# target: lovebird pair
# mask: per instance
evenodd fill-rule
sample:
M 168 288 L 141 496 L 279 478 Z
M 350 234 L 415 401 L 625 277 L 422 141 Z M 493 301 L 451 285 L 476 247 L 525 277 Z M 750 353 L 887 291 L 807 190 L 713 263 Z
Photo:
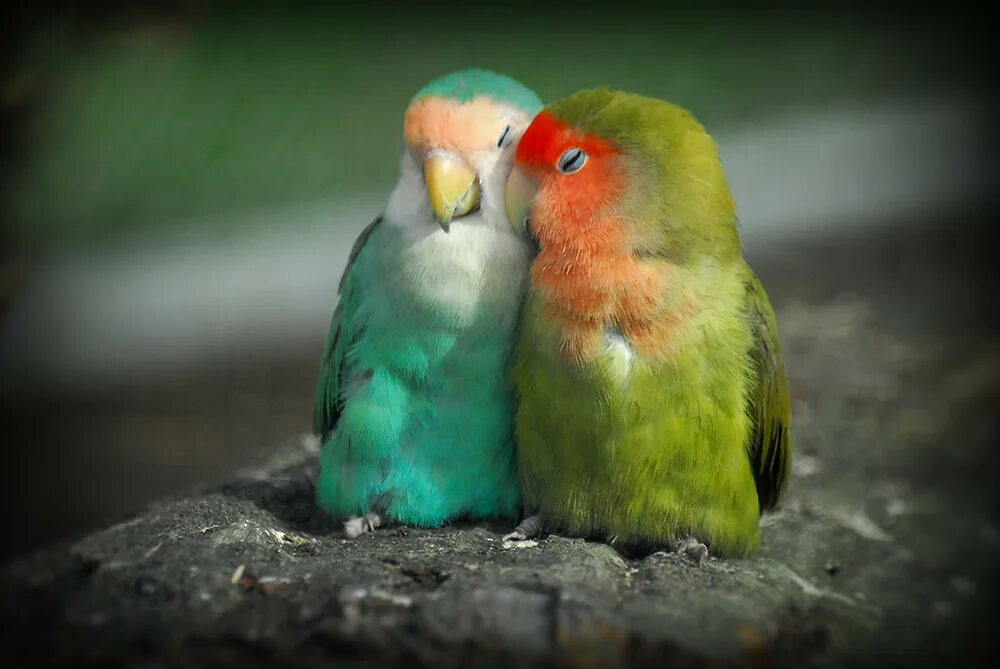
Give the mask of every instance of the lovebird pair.
M 773 311 L 765 292 L 743 258 L 734 207 L 714 141 L 686 111 L 662 101 L 609 90 L 587 90 L 544 107 L 535 93 L 509 78 L 481 70 L 464 70 L 433 81 L 415 96 L 406 112 L 400 178 L 382 214 L 362 232 L 351 252 L 324 355 L 315 408 L 315 428 L 323 440 L 316 500 L 353 538 L 391 521 L 434 528 L 457 518 L 523 519 L 508 539 L 525 539 L 544 530 L 604 540 L 624 546 L 670 547 L 694 557 L 747 555 L 759 545 L 759 517 L 783 497 L 790 467 L 789 398 Z

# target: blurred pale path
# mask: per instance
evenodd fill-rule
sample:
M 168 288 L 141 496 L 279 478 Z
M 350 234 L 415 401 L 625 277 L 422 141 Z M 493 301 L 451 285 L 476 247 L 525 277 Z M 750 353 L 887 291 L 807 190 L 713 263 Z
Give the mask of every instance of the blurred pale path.
M 211 244 L 202 239 L 171 239 L 103 251 L 54 256 L 37 269 L 13 306 L 0 337 L 0 363 L 10 382 L 80 387 L 97 384 L 249 355 L 276 355 L 302 345 L 318 356 L 336 297 L 335 287 L 355 235 L 378 213 L 384 194 L 264 211 L 235 223 L 246 232 Z M 720 134 L 717 139 L 739 208 L 743 238 L 749 253 L 810 238 L 856 235 L 889 220 L 896 222 L 983 203 L 989 195 L 989 173 L 981 168 L 981 139 L 988 119 L 973 101 L 923 101 L 780 117 L 739 132 Z

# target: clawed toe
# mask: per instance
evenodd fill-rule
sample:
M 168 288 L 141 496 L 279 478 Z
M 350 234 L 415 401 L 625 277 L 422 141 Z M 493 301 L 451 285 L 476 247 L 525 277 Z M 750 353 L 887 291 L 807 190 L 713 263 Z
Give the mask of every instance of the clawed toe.
M 706 545 L 703 543 L 697 543 L 697 544 L 686 549 L 685 554 L 699 565 L 706 561 L 710 555 Z
M 377 513 L 371 512 L 361 516 L 355 516 L 350 518 L 344 522 L 344 535 L 346 539 L 352 540 L 357 538 L 367 532 L 372 531 L 381 526 L 384 521 L 381 515 Z
M 526 518 L 511 532 L 502 537 L 502 542 L 515 542 L 524 541 L 539 536 L 541 532 L 542 526 L 541 519 L 537 516 L 531 516 Z
M 693 537 L 687 536 L 676 540 L 671 543 L 671 548 L 679 554 L 685 555 L 699 565 L 705 562 L 709 556 L 709 552 L 707 546 Z

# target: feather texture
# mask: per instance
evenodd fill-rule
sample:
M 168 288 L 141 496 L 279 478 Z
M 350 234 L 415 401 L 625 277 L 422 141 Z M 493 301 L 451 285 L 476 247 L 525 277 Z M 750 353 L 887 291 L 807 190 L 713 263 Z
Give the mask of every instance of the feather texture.
M 400 522 L 434 527 L 458 516 L 509 517 L 517 512 L 520 496 L 516 472 L 511 419 L 514 412 L 513 390 L 506 376 L 527 260 L 525 247 L 517 239 L 473 222 L 452 228 L 446 249 L 430 237 L 444 237 L 442 231 L 414 241 L 405 229 L 388 221 L 373 227 L 345 277 L 317 393 L 318 426 L 327 432 L 317 490 L 319 504 L 336 517 L 359 515 L 375 509 Z M 420 275 L 423 280 L 415 283 L 407 274 Z
M 747 282 L 746 310 L 753 338 L 750 353 L 754 366 L 754 380 L 749 398 L 750 413 L 753 420 L 753 429 L 749 443 L 749 454 L 753 469 L 761 511 L 774 508 L 778 505 L 787 487 L 790 465 L 790 405 L 788 384 L 783 364 L 774 313 L 766 294 L 758 279 L 751 273 Z
M 517 164 L 538 183 L 530 224 L 539 246 L 521 326 L 514 372 L 521 400 L 515 424 L 526 507 L 553 530 L 635 544 L 662 545 L 688 534 L 700 539 L 719 555 L 747 555 L 759 545 L 759 513 L 777 504 L 785 490 L 790 460 L 789 401 L 772 309 L 762 288 L 742 257 L 734 207 L 713 140 L 687 112 L 666 102 L 601 89 L 580 93 L 547 106 L 528 129 L 518 149 Z M 579 148 L 589 153 L 584 168 L 567 176 L 554 167 L 559 156 Z
M 528 245 L 515 235 L 502 215 L 503 189 L 513 161 L 513 151 L 498 136 L 519 136 L 541 104 L 536 95 L 508 77 L 481 70 L 464 70 L 441 77 L 418 92 L 406 113 L 403 127 L 407 145 L 400 162 L 400 176 L 383 214 L 361 232 L 349 256 L 322 361 L 314 411 L 314 427 L 323 439 L 316 495 L 318 503 L 334 517 L 361 516 L 373 511 L 386 520 L 436 527 L 457 517 L 511 517 L 521 504 L 513 437 L 514 394 L 507 373 L 518 315 L 527 280 Z M 431 209 L 422 166 L 429 156 L 444 150 L 476 172 L 480 192 L 478 209 L 442 228 Z

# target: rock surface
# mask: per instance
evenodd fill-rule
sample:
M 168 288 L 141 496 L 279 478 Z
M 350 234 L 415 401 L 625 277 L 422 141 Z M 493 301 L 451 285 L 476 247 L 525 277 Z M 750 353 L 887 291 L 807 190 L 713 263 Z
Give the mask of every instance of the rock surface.
M 439 530 L 388 528 L 349 543 L 312 506 L 316 442 L 300 439 L 277 451 L 269 465 L 239 475 L 227 484 L 164 500 L 137 517 L 6 566 L 2 572 L 4 657 L 31 658 L 36 665 L 329 667 L 338 661 L 356 666 L 535 666 L 843 666 L 963 665 L 994 655 L 998 628 L 992 599 L 1000 550 L 995 473 L 1000 352 L 971 306 L 967 256 L 926 245 L 902 267 L 877 260 L 896 256 L 866 245 L 867 261 L 854 246 L 823 251 L 831 270 L 845 276 L 844 263 L 857 262 L 870 269 L 853 285 L 797 281 L 804 260 L 766 263 L 765 283 L 781 286 L 778 313 L 794 397 L 795 463 L 787 500 L 780 512 L 764 517 L 762 550 L 750 560 L 710 560 L 700 566 L 674 554 L 623 556 L 608 546 L 554 535 L 516 549 L 499 540 L 507 525 L 460 525 Z M 927 267 L 940 274 L 937 281 L 924 278 Z

